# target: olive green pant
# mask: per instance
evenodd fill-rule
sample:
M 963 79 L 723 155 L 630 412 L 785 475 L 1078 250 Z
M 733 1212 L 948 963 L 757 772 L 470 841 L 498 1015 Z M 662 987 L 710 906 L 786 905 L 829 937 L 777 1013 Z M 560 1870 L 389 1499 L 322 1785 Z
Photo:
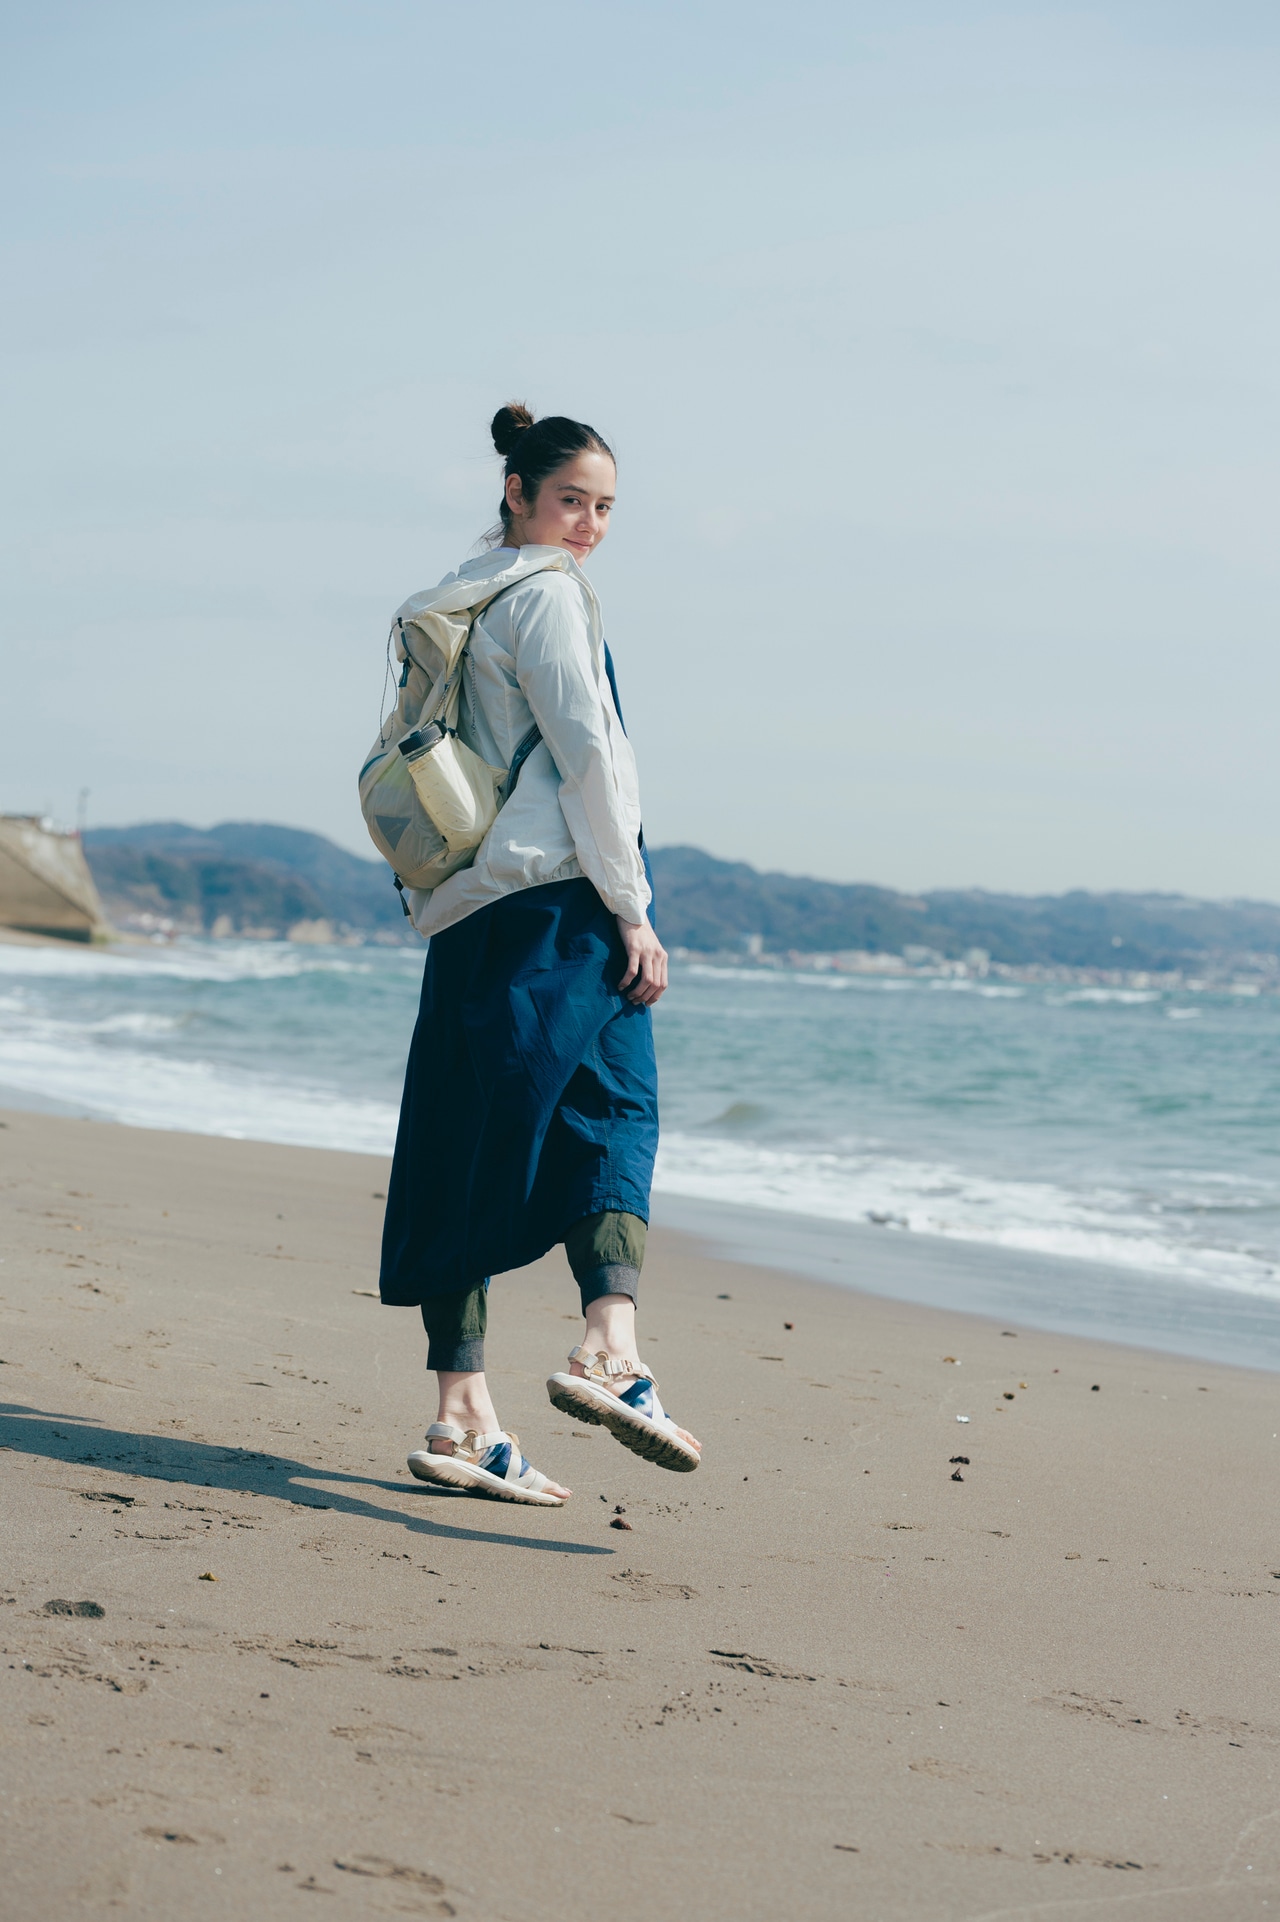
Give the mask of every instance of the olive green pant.
M 642 1219 L 632 1214 L 610 1211 L 581 1218 L 566 1234 L 564 1243 L 569 1264 L 578 1283 L 584 1315 L 592 1302 L 609 1294 L 625 1295 L 636 1301 L 648 1227 Z M 428 1369 L 439 1371 L 467 1373 L 484 1371 L 488 1278 L 468 1289 L 422 1302 L 422 1319 L 429 1338 Z

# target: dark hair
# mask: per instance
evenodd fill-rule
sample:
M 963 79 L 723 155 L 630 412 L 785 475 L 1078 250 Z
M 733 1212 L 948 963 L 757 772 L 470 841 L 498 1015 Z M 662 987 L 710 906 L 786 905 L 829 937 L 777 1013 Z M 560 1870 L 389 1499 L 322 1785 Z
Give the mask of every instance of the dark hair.
M 504 488 L 500 508 L 500 532 L 509 532 L 513 515 L 506 499 L 505 480 L 514 475 L 520 477 L 525 504 L 532 506 L 543 481 L 579 452 L 596 452 L 614 459 L 612 449 L 591 426 L 564 416 L 550 416 L 537 421 L 525 403 L 511 402 L 499 409 L 491 424 L 491 434 L 497 452 L 504 457 Z

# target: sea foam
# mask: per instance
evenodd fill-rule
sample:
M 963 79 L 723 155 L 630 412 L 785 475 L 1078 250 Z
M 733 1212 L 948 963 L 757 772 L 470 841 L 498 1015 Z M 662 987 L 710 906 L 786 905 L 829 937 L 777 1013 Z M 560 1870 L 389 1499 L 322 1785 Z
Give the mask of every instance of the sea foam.
M 664 1123 L 655 1187 L 674 1195 L 1094 1263 L 1154 1277 L 1280 1302 L 1280 1184 L 1274 1167 L 1275 1077 L 1280 1064 L 1280 1019 L 1271 999 L 1198 996 L 1195 1008 L 1155 990 L 1040 988 L 684 964 L 656 1015 Z M 328 949 L 241 940 L 107 950 L 0 947 L 0 1086 L 131 1125 L 385 1154 L 393 1147 L 400 1085 L 422 965 L 421 949 Z

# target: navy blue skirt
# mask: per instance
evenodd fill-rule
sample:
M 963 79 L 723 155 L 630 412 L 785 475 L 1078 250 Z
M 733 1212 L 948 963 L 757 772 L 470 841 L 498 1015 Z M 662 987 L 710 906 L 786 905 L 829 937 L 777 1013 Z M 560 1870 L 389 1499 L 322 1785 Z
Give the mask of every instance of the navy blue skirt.
M 589 881 L 578 878 L 511 893 L 431 939 L 402 1103 L 383 1237 L 381 1293 L 384 1304 L 409 1305 L 471 1287 L 485 1277 L 529 1264 L 555 1246 L 577 1219 L 606 1210 L 632 1213 L 647 1221 L 659 1122 L 651 1011 L 626 1001 L 616 990 L 627 964 L 614 919 Z

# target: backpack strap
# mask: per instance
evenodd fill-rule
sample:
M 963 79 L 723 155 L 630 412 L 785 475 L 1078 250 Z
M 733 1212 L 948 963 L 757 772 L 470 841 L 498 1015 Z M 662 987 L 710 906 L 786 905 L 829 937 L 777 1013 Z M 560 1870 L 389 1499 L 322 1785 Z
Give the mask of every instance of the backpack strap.
M 543 738 L 539 726 L 535 723 L 517 745 L 503 787 L 500 806 L 505 804 L 513 792 L 524 764 L 530 755 Z
M 522 584 L 524 580 L 510 584 L 473 608 L 468 629 L 468 636 L 456 660 L 452 674 L 440 684 L 419 716 L 417 726 L 423 727 L 438 719 L 445 710 L 455 692 L 459 690 L 465 662 L 471 647 L 471 639 L 476 620 L 506 594 Z M 426 671 L 413 658 L 409 650 L 403 622 L 399 621 L 401 642 L 408 660 L 425 675 Z M 455 727 L 447 731 L 457 732 Z
M 517 586 L 523 585 L 523 581 L 511 584 L 477 607 L 472 614 L 468 638 L 459 654 L 453 673 L 423 711 L 416 725 L 423 727 L 436 720 L 445 708 L 455 687 L 460 685 L 465 663 L 471 648 L 471 636 L 477 619 Z M 535 723 L 517 745 L 503 785 L 500 804 L 504 804 L 514 790 L 525 761 L 543 738 L 539 726 Z M 408 649 L 402 625 L 401 638 L 408 656 Z

